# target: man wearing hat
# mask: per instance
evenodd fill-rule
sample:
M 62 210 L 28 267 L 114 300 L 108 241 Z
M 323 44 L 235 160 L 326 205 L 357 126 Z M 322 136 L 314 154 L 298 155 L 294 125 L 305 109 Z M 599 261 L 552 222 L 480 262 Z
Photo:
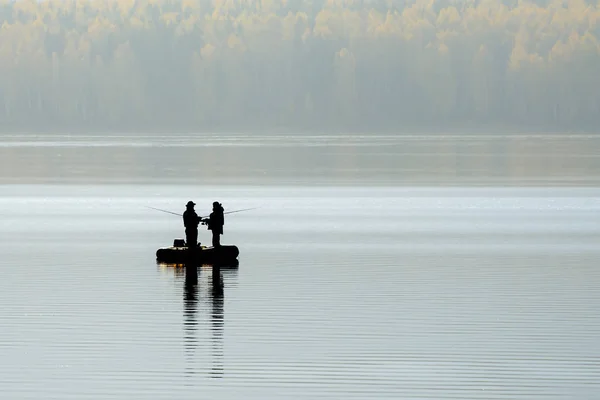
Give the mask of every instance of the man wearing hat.
M 213 204 L 213 212 L 209 215 L 208 224 L 208 229 L 212 231 L 212 243 L 213 247 L 220 247 L 220 235 L 223 234 L 224 216 L 224 210 L 222 206 L 219 202 L 215 201 Z
M 183 218 L 185 229 L 186 239 L 186 243 L 187 247 L 197 247 L 198 230 L 198 226 L 201 221 L 201 219 L 196 213 L 194 209 L 195 203 L 191 201 L 189 201 L 186 206 L 186 210 L 183 214 Z

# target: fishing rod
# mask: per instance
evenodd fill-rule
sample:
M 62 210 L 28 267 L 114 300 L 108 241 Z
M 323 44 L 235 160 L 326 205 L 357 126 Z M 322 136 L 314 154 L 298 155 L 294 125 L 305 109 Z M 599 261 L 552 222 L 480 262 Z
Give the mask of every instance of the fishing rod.
M 148 206 L 144 206 L 146 207 L 155 210 L 175 215 L 179 216 L 183 216 L 182 214 L 162 209 L 160 209 Z M 255 208 L 250 208 L 238 210 L 228 211 L 230 212 L 225 212 L 222 214 L 228 214 L 240 212 L 245 211 L 252 210 L 260 208 L 261 207 L 253 207 Z M 200 219 L 208 218 L 208 216 L 201 216 Z
M 166 210 L 156 208 L 148 206 L 144 206 L 147 208 L 148 208 L 159 211 L 175 215 L 179 216 L 183 216 L 182 214 L 173 212 Z
M 236 210 L 222 213 L 224 214 L 228 214 L 240 212 L 245 211 L 252 210 L 260 208 L 261 207 L 252 207 L 254 208 L 250 208 L 238 210 Z M 206 217 L 200 217 L 203 218 L 208 218 Z

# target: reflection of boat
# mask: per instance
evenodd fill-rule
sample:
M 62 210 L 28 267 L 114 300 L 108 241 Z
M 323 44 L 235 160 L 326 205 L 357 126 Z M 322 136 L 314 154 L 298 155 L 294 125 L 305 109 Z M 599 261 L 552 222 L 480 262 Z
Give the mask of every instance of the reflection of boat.
M 159 248 L 156 253 L 157 262 L 172 263 L 185 263 L 190 260 L 194 262 L 213 264 L 213 263 L 224 264 L 236 261 L 239 254 L 238 246 L 230 245 L 223 245 L 219 247 L 205 246 L 200 245 L 194 248 L 185 247 L 180 240 L 175 240 L 173 246 Z
M 203 263 L 196 266 L 200 270 L 212 270 L 216 266 L 222 271 L 226 271 L 237 270 L 239 267 L 239 260 L 235 259 L 231 261 L 226 263 L 211 264 L 209 263 Z M 184 263 L 157 261 L 158 267 L 163 268 L 173 268 L 175 272 L 175 276 L 180 277 L 185 276 L 185 270 L 186 264 Z
M 189 268 L 183 263 L 174 263 L 158 262 L 159 269 L 166 271 L 173 271 L 176 278 L 185 278 L 183 288 L 183 309 L 184 341 L 186 361 L 186 375 L 192 375 L 203 372 L 208 373 L 211 378 L 221 378 L 225 375 L 224 350 L 225 314 L 224 309 L 224 277 L 235 287 L 239 264 L 237 260 L 224 264 L 208 264 L 196 265 Z M 198 336 L 202 334 L 202 325 L 200 321 L 210 320 L 210 324 L 207 328 L 210 332 L 210 338 L 201 340 Z M 199 310 L 203 310 L 208 314 L 208 318 L 198 317 Z M 210 354 L 202 354 L 203 349 L 210 350 Z M 198 307 L 204 304 L 208 307 Z M 199 346 L 199 342 L 205 345 Z

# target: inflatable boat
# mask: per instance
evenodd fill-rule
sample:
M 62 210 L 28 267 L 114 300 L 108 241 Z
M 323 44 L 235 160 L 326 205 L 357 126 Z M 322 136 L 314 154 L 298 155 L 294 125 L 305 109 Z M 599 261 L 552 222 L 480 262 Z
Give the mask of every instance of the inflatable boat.
M 237 246 L 231 245 L 222 245 L 219 247 L 205 246 L 198 244 L 198 246 L 193 248 L 188 248 L 182 239 L 175 239 L 173 245 L 168 247 L 159 248 L 156 253 L 157 262 L 168 263 L 185 263 L 190 261 L 195 262 L 199 262 L 205 264 L 211 264 L 215 263 L 224 264 L 236 262 L 239 252 Z

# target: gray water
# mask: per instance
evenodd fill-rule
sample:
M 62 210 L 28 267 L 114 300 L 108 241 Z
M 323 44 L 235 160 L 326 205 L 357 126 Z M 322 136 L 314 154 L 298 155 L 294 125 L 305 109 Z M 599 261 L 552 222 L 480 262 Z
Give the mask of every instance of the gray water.
M 600 237 L 599 143 L 593 136 L 388 137 L 326 136 L 291 138 L 272 136 L 184 137 L 66 136 L 7 136 L 0 140 L 0 398 L 5 399 L 278 399 L 287 398 L 376 399 L 594 399 L 600 397 L 600 278 L 598 241 Z M 227 216 L 222 242 L 240 247 L 239 267 L 222 270 L 223 295 L 214 292 L 211 266 L 199 267 L 199 285 L 186 289 L 184 268 L 155 263 L 155 250 L 184 235 L 181 218 L 144 207 L 149 206 L 180 212 L 191 198 L 202 215 L 216 199 L 228 210 L 255 207 L 261 208 Z M 210 243 L 210 232 L 200 230 L 200 241 Z

